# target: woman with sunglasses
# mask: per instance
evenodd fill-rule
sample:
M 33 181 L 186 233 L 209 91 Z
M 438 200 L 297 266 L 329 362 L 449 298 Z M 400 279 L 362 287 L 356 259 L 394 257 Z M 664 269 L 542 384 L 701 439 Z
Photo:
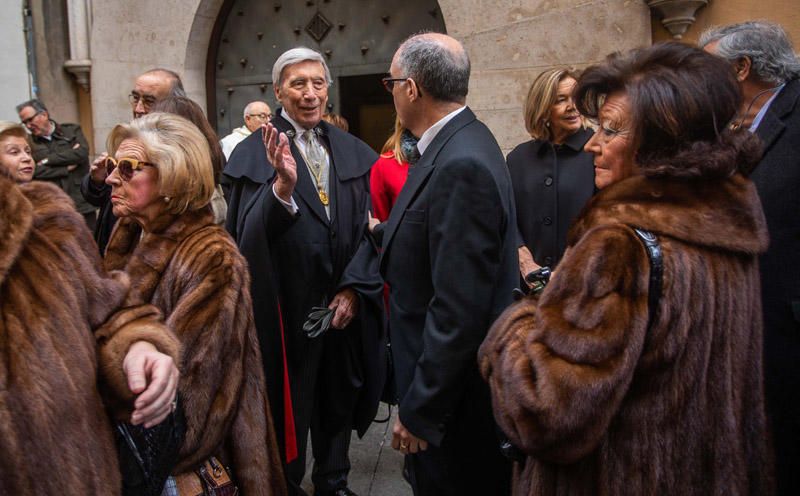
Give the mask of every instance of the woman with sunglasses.
M 214 190 L 214 177 L 208 143 L 202 133 L 189 121 L 173 114 L 151 113 L 128 124 L 115 126 L 108 140 L 109 157 L 106 161 L 113 213 L 119 218 L 106 250 L 105 267 L 109 270 L 125 270 L 133 282 L 134 290 L 128 298 L 130 304 L 145 302 L 153 304 L 163 312 L 164 321 L 182 341 L 180 396 L 186 419 L 186 435 L 175 471 L 167 483 L 164 494 L 177 494 L 176 486 L 193 479 L 198 482 L 196 471 L 208 462 L 231 468 L 230 476 L 245 495 L 284 494 L 283 479 L 268 406 L 259 346 L 253 322 L 247 265 L 225 230 L 215 224 L 209 203 Z

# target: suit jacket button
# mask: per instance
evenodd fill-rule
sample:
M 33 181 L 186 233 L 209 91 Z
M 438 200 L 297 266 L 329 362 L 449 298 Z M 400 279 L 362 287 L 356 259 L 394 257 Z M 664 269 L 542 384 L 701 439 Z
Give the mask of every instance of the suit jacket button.
M 548 256 L 544 258 L 545 265 L 548 266 L 552 266 L 553 258 L 549 256 Z
M 550 216 L 546 216 L 543 220 L 544 225 L 548 226 L 552 224 L 552 219 Z
M 336 231 L 331 231 L 331 234 L 330 235 L 332 239 L 336 238 Z
M 553 181 L 552 177 L 548 176 L 545 180 L 544 182 L 545 186 L 549 186 L 548 187 L 552 185 Z

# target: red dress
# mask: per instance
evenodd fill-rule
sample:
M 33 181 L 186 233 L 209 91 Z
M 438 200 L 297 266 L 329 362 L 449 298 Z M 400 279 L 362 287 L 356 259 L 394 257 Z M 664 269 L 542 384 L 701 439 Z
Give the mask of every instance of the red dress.
M 376 161 L 371 170 L 370 185 L 373 213 L 374 217 L 381 222 L 385 222 L 388 218 L 391 210 L 406 180 L 408 173 L 408 162 L 398 163 L 394 156 L 394 152 L 389 151 L 380 155 L 379 159 Z

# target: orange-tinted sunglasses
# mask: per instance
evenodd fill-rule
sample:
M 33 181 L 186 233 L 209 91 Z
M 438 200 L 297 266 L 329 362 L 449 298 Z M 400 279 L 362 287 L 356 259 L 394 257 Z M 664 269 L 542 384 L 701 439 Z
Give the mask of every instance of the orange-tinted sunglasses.
M 115 168 L 118 168 L 120 177 L 125 181 L 129 181 L 132 179 L 134 171 L 139 170 L 146 166 L 157 167 L 155 164 L 130 158 L 123 158 L 118 161 L 111 157 L 106 157 L 105 164 L 107 175 L 111 175 Z

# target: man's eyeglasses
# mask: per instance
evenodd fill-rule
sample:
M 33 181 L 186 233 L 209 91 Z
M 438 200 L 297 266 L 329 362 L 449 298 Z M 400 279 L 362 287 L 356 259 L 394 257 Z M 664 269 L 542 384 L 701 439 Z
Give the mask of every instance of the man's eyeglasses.
M 43 112 L 41 111 L 37 111 L 36 113 L 29 117 L 25 119 L 22 119 L 21 122 L 24 126 L 28 126 L 32 121 L 35 118 Z
M 273 114 L 267 113 L 259 113 L 255 114 L 247 114 L 247 116 L 252 117 L 256 117 L 264 121 L 271 119 L 272 115 Z
M 128 98 L 132 106 L 135 108 L 140 101 L 145 109 L 151 108 L 156 102 L 156 98 L 152 96 L 148 95 L 140 95 L 135 93 L 131 93 Z
M 404 82 L 408 80 L 408 78 L 398 78 L 385 77 L 381 81 L 385 89 L 390 93 L 392 92 L 394 87 L 395 83 Z
M 157 167 L 155 164 L 130 158 L 123 158 L 118 161 L 111 157 L 106 157 L 105 164 L 107 175 L 111 175 L 115 169 L 118 169 L 120 177 L 126 182 L 132 179 L 134 171 L 139 170 L 146 166 Z

